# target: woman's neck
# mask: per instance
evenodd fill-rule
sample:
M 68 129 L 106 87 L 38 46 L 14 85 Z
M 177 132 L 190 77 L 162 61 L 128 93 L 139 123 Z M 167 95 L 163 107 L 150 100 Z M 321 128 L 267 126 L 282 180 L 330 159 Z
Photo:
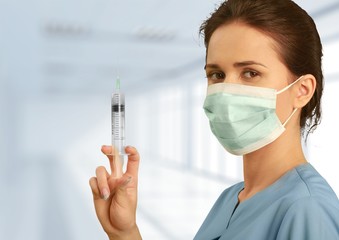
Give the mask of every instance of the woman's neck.
M 239 203 L 251 197 L 269 186 L 290 170 L 299 165 L 307 162 L 304 156 L 302 149 L 300 135 L 294 136 L 289 136 L 293 131 L 285 131 L 284 134 L 272 143 L 256 151 L 243 156 L 244 184 L 244 188 L 239 195 Z M 291 139 L 295 139 L 292 142 Z

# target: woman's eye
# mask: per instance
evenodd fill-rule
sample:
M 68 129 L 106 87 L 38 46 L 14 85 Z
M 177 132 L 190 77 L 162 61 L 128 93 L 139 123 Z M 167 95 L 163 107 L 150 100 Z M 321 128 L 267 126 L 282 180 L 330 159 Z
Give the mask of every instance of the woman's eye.
M 259 75 L 258 72 L 249 70 L 250 71 L 245 71 L 243 74 L 244 78 L 249 79 L 253 78 Z
M 214 72 L 207 74 L 207 78 L 210 80 L 214 81 L 219 80 L 223 80 L 225 78 L 225 74 L 221 72 Z

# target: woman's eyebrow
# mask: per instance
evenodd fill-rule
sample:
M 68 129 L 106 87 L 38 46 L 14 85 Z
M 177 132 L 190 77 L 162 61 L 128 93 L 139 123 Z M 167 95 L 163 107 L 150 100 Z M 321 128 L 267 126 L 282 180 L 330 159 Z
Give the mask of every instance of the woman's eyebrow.
M 206 64 L 204 67 L 205 71 L 207 68 L 217 69 L 221 69 L 220 68 L 218 64 Z
M 268 67 L 263 64 L 258 62 L 252 61 L 244 61 L 242 62 L 237 62 L 232 65 L 235 67 L 243 67 L 251 65 L 259 65 L 264 67 L 266 68 Z
M 268 68 L 268 67 L 261 63 L 253 61 L 244 61 L 240 62 L 237 62 L 232 65 L 237 68 L 242 67 L 244 67 L 252 65 L 257 65 L 264 66 L 262 67 Z M 207 68 L 214 69 L 220 69 L 220 66 L 218 64 L 214 64 L 212 63 L 210 64 L 206 64 L 204 67 L 205 71 Z

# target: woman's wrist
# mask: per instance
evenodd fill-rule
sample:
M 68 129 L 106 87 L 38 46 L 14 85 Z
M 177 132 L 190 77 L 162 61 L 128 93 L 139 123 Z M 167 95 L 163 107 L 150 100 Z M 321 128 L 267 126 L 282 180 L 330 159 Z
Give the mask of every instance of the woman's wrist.
M 127 232 L 121 232 L 117 234 L 112 234 L 108 235 L 109 239 L 110 240 L 142 240 L 142 238 L 138 228 L 136 224 L 132 229 Z

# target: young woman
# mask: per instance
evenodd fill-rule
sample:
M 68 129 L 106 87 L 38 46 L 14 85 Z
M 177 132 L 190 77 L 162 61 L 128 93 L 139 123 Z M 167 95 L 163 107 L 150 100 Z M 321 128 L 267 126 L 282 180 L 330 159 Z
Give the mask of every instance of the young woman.
M 211 130 L 227 151 L 237 155 L 243 155 L 244 181 L 225 190 L 214 205 L 195 237 L 196 240 L 228 239 L 236 240 L 255 239 L 302 240 L 339 239 L 339 200 L 329 185 L 306 160 L 301 146 L 302 134 L 306 136 L 320 123 L 321 111 L 320 105 L 323 86 L 323 77 L 321 68 L 322 48 L 319 36 L 313 21 L 307 13 L 290 0 L 246 0 L 230 0 L 223 3 L 203 24 L 200 29 L 205 38 L 206 52 L 206 73 L 208 81 L 207 96 L 204 105 L 205 112 L 210 121 Z M 137 198 L 137 177 L 139 158 L 136 149 L 130 147 L 125 150 L 130 153 L 127 170 L 121 179 L 112 179 L 109 174 L 103 167 L 99 167 L 96 173 L 97 177 L 90 180 L 97 216 L 110 239 L 141 239 L 135 220 L 135 214 Z M 103 147 L 102 151 L 106 154 L 111 152 L 111 147 Z

